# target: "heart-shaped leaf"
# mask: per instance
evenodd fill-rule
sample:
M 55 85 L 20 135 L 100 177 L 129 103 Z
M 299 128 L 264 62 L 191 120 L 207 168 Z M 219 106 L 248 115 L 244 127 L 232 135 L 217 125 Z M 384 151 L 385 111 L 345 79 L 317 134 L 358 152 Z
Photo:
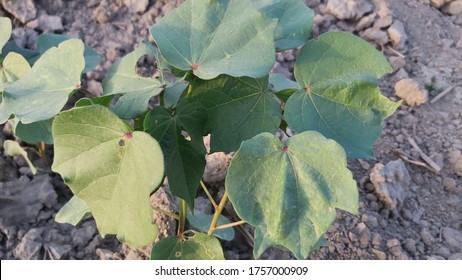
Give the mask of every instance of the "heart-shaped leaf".
M 275 45 L 278 51 L 281 51 L 294 48 L 304 44 L 307 41 L 312 29 L 312 20 L 314 16 L 314 12 L 309 8 L 300 0 L 253 0 L 252 2 L 259 11 L 268 17 L 277 19 L 278 23 L 275 30 Z
M 2 54 L 2 50 L 4 46 L 8 41 L 11 35 L 12 30 L 12 26 L 11 21 L 9 18 L 5 17 L 0 17 L 0 30 L 2 30 L 0 33 L 0 54 Z
M 215 79 L 207 81 L 197 80 L 192 81 L 190 95 L 196 97 L 206 109 L 208 113 L 208 117 L 207 128 L 210 129 L 211 137 L 211 153 L 220 151 L 227 152 L 237 151 L 242 141 L 249 139 L 262 132 L 266 132 L 275 133 L 279 127 L 281 114 L 281 109 L 279 104 L 272 94 L 268 89 L 268 77 L 256 79 L 246 77 L 236 78 L 229 76 L 223 75 Z
M 184 241 L 175 236 L 168 237 L 157 242 L 152 249 L 151 256 L 151 260 L 224 260 L 223 250 L 219 241 L 216 237 L 210 236 L 199 232 L 191 231 L 184 232 L 185 237 Z
M 83 56 L 84 46 L 81 40 L 72 39 L 62 43 L 56 48 L 49 49 L 34 65 L 31 70 L 18 80 L 3 85 L 4 90 L 2 103 L 0 105 L 0 123 L 4 123 L 13 113 L 22 122 L 26 124 L 38 121 L 50 119 L 56 115 L 66 104 L 69 95 L 80 87 L 80 81 L 82 70 L 84 69 L 85 63 Z
M 56 115 L 53 125 L 54 146 L 55 152 L 52 169 L 61 175 L 74 194 L 86 202 L 96 222 L 101 235 L 116 234 L 119 240 L 128 244 L 133 247 L 141 247 L 153 242 L 157 235 L 157 227 L 152 224 L 152 208 L 150 202 L 150 193 L 155 190 L 162 180 L 164 172 L 163 156 L 159 145 L 156 140 L 144 132 L 132 131 L 130 127 L 107 108 L 98 105 L 75 108 Z
M 172 193 L 186 200 L 190 207 L 194 209 L 194 201 L 199 183 L 203 175 L 206 163 L 205 158 L 206 153 L 202 138 L 202 127 L 207 118 L 202 107 L 196 100 L 188 99 L 182 99 L 177 106 L 176 112 L 170 111 L 162 107 L 156 107 L 151 111 L 147 115 L 144 122 L 144 130 L 157 140 L 159 141 L 165 156 L 166 175 L 167 175 Z M 188 140 L 182 135 L 182 131 L 186 131 L 189 136 Z
M 233 158 L 227 173 L 225 184 L 229 197 L 239 217 L 255 227 L 255 236 L 254 255 L 257 259 L 268 247 L 273 246 L 285 248 L 293 253 L 299 259 L 304 259 L 316 245 L 321 236 L 325 232 L 336 217 L 336 207 L 357 214 L 358 206 L 358 191 L 351 172 L 346 167 L 347 163 L 344 149 L 334 141 L 327 139 L 317 132 L 309 131 L 290 137 L 284 147 L 277 137 L 268 133 L 263 133 L 243 143 Z
M 134 118 L 146 112 L 148 108 L 148 102 L 150 98 L 161 93 L 162 89 L 162 85 L 160 81 L 154 78 L 140 76 L 136 71 L 136 66 L 139 59 L 145 55 L 151 55 L 156 56 L 156 49 L 146 41 L 142 41 L 138 47 L 132 52 L 125 56 L 113 65 L 112 65 L 103 81 L 103 87 L 104 95 L 124 94 L 118 101 L 112 110 L 121 118 L 128 119 Z
M 275 59 L 274 32 L 277 22 L 259 13 L 249 0 L 188 0 L 179 7 L 165 16 L 162 20 L 153 26 L 150 32 L 156 43 L 161 54 L 169 64 L 181 70 L 188 71 L 192 70 L 194 74 L 202 79 L 212 79 L 221 74 L 227 74 L 233 76 L 247 76 L 256 78 L 266 76 L 273 66 Z
M 348 156 L 353 158 L 362 157 L 373 157 L 372 144 L 380 134 L 382 121 L 393 113 L 400 104 L 389 100 L 381 94 L 377 84 L 380 77 L 393 71 L 384 56 L 365 41 L 349 33 L 331 32 L 320 36 L 318 40 L 309 41 L 301 50 L 297 58 L 295 69 L 295 76 L 297 81 L 303 88 L 289 98 L 285 107 L 285 118 L 288 124 L 298 132 L 313 130 L 317 131 L 341 144 L 346 151 Z

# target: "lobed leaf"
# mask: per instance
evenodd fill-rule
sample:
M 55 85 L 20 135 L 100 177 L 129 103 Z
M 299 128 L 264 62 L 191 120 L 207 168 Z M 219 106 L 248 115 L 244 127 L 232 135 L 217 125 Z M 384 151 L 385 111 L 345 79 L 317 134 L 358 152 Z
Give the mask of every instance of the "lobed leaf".
M 52 48 L 45 53 L 34 65 L 31 70 L 18 80 L 3 85 L 4 92 L 2 101 L 0 105 L 0 123 L 4 123 L 13 114 L 24 124 L 50 119 L 58 113 L 64 106 L 68 100 L 68 96 L 80 87 L 80 80 L 82 71 L 85 65 L 83 56 L 84 46 L 81 40 L 72 39 L 62 43 L 56 48 Z
M 148 113 L 144 121 L 144 130 L 157 140 L 158 140 L 165 155 L 166 174 L 168 178 L 171 191 L 176 196 L 183 198 L 193 210 L 194 206 L 194 201 L 199 183 L 203 175 L 206 163 L 205 158 L 206 153 L 202 138 L 202 126 L 206 119 L 201 106 L 197 101 L 189 99 L 182 99 L 177 106 L 176 112 L 174 113 L 162 107 L 156 107 Z M 182 136 L 182 131 L 186 131 L 191 139 L 187 140 L 183 134 Z
M 185 231 L 184 235 L 192 235 L 182 240 L 175 236 L 171 236 L 163 239 L 156 243 L 152 249 L 151 256 L 151 260 L 224 260 L 223 249 L 222 251 L 221 245 L 217 238 L 199 232 L 191 231 Z
M 197 98 L 206 109 L 208 114 L 208 118 L 207 127 L 210 131 L 211 137 L 211 153 L 219 151 L 228 152 L 236 151 L 239 147 L 242 141 L 249 139 L 262 132 L 266 132 L 275 133 L 279 127 L 281 114 L 281 109 L 278 102 L 268 90 L 268 77 L 257 79 L 246 77 L 235 78 L 230 76 L 222 75 L 215 79 L 206 81 L 196 79 L 191 84 L 191 89 L 189 95 Z
M 118 239 L 135 248 L 144 246 L 154 241 L 157 235 L 157 227 L 152 224 L 152 208 L 150 202 L 150 193 L 156 189 L 163 179 L 164 168 L 162 152 L 158 143 L 146 133 L 137 131 L 133 132 L 130 127 L 107 108 L 98 105 L 75 108 L 61 113 L 55 117 L 52 128 L 53 132 L 55 153 L 52 170 L 60 174 L 75 195 L 84 200 L 87 204 L 96 221 L 99 230 L 102 235 L 111 234 L 116 234 Z
M 373 157 L 372 145 L 381 133 L 381 122 L 393 113 L 400 104 L 399 102 L 393 102 L 381 95 L 378 85 L 378 78 L 393 71 L 384 56 L 365 41 L 349 33 L 331 32 L 320 36 L 318 40 L 311 40 L 302 48 L 297 58 L 295 69 L 295 77 L 297 81 L 303 88 L 290 97 L 285 107 L 285 118 L 288 124 L 297 132 L 313 130 L 317 131 L 341 144 L 347 153 L 348 157 Z
M 145 55 L 156 55 L 156 49 L 146 41 L 142 41 L 138 47 L 132 52 L 127 55 L 111 66 L 103 82 L 103 89 L 104 95 L 124 94 L 113 107 L 113 111 L 122 118 L 129 119 L 135 118 L 148 110 L 148 102 L 150 98 L 161 93 L 163 89 L 161 82 L 154 78 L 140 76 L 136 71 L 136 66 L 139 59 Z
M 158 47 L 161 54 L 170 65 L 181 70 L 188 71 L 192 70 L 194 74 L 202 79 L 212 79 L 221 74 L 227 74 L 233 76 L 247 76 L 257 78 L 267 75 L 275 62 L 274 32 L 277 21 L 264 16 L 256 10 L 248 0 L 187 0 L 179 7 L 167 15 L 149 30 Z
M 335 207 L 354 213 L 358 212 L 358 191 L 351 172 L 347 169 L 347 164 L 344 149 L 334 141 L 327 139 L 317 132 L 309 131 L 290 137 L 284 147 L 277 137 L 268 133 L 263 133 L 243 143 L 232 160 L 226 177 L 225 186 L 235 210 L 240 217 L 255 227 L 254 240 L 254 255 L 256 259 L 270 246 L 282 247 L 290 251 L 299 259 L 307 258 L 309 252 L 316 247 L 321 236 L 325 232 L 336 217 Z
M 315 13 L 300 0 L 253 0 L 252 2 L 261 13 L 268 17 L 277 19 L 278 23 L 275 30 L 275 45 L 278 51 L 296 48 L 299 46 L 304 44 L 309 38 L 312 28 L 312 21 Z

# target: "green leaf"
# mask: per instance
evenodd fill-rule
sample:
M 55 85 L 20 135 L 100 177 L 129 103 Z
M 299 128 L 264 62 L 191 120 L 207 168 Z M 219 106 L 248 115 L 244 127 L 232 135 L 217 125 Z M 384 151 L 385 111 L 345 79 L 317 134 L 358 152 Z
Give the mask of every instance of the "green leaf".
M 239 147 L 242 141 L 249 139 L 262 132 L 266 132 L 275 133 L 279 127 L 281 114 L 281 109 L 278 102 L 268 90 L 268 77 L 257 79 L 245 77 L 238 78 L 222 75 L 215 79 L 207 81 L 195 80 L 191 83 L 192 89 L 190 95 L 196 97 L 208 111 L 208 119 L 207 126 L 210 130 L 211 136 L 211 152 L 223 151 L 226 152 L 236 151 Z
M 358 191 L 351 172 L 347 168 L 346 156 L 342 147 L 332 140 L 327 139 L 317 132 L 311 131 L 296 135 L 288 139 L 284 147 L 277 137 L 267 133 L 263 133 L 243 143 L 231 162 L 226 178 L 225 185 L 231 201 L 239 217 L 246 221 L 255 227 L 255 236 L 254 255 L 256 259 L 270 246 L 282 247 L 292 252 L 299 259 L 305 259 L 310 251 L 315 248 L 319 239 L 335 219 L 336 215 L 336 207 L 356 214 L 358 210 Z
M 187 219 L 191 227 L 202 232 L 207 233 L 211 223 L 213 219 L 213 215 L 206 214 L 201 212 L 195 211 L 193 216 L 189 210 L 187 214 Z M 233 240 L 235 235 L 234 229 L 231 227 L 229 228 L 219 229 L 214 231 L 214 236 L 224 240 L 229 241 Z M 217 226 L 228 224 L 230 223 L 229 219 L 222 215 L 220 215 L 218 221 Z
M 215 237 L 193 231 L 185 231 L 185 235 L 193 235 L 188 237 L 186 236 L 184 240 L 179 239 L 177 236 L 171 236 L 157 242 L 152 249 L 151 256 L 151 260 L 224 260 L 224 257 L 220 242 Z
M 54 146 L 55 152 L 52 170 L 60 174 L 75 195 L 84 200 L 87 204 L 96 221 L 99 230 L 102 235 L 111 234 L 116 234 L 118 239 L 135 248 L 144 246 L 154 241 L 157 235 L 157 227 L 152 224 L 152 208 L 150 202 L 150 193 L 155 190 L 163 178 L 164 169 L 162 152 L 158 143 L 146 133 L 137 131 L 133 132 L 130 127 L 107 108 L 98 105 L 75 108 L 56 115 L 53 125 Z
M 380 94 L 378 79 L 386 73 L 390 73 L 392 69 L 383 55 L 365 41 L 349 33 L 331 32 L 320 36 L 318 40 L 309 41 L 301 50 L 297 58 L 295 69 L 295 75 L 296 79 L 303 89 L 292 95 L 285 106 L 285 118 L 288 124 L 297 132 L 312 130 L 318 131 L 328 138 L 334 139 L 343 146 L 347 153 L 348 157 L 373 157 L 372 145 L 381 133 L 381 122 L 393 113 L 400 104 L 389 100 Z
M 111 102 L 114 97 L 115 96 L 99 96 L 101 97 L 86 98 L 82 98 L 78 100 L 75 104 L 75 107 L 79 107 L 95 105 L 100 105 L 105 107 L 109 107 Z
M 314 12 L 309 8 L 300 0 L 253 0 L 252 2 L 259 11 L 268 17 L 277 19 L 278 23 L 275 32 L 275 45 L 278 51 L 296 48 L 301 45 L 302 45 L 307 41 L 312 29 L 312 20 L 314 16 Z
M 41 56 L 48 50 L 53 47 L 57 47 L 61 43 L 67 40 L 71 39 L 71 37 L 65 35 L 59 34 L 48 33 L 44 33 L 39 36 L 37 42 L 37 50 Z M 95 67 L 99 65 L 101 58 L 101 56 L 94 50 L 92 48 L 85 44 L 84 55 L 85 63 L 85 67 L 83 71 L 85 73 L 92 71 Z
M 171 191 L 176 196 L 183 198 L 191 208 L 194 208 L 194 201 L 199 183 L 203 175 L 206 163 L 205 158 L 206 153 L 202 138 L 202 125 L 207 120 L 202 108 L 197 101 L 189 99 L 182 99 L 178 105 L 175 114 L 162 107 L 156 107 L 151 111 L 147 115 L 144 122 L 144 130 L 157 140 L 160 144 L 165 155 L 166 174 L 168 178 Z M 183 130 L 187 132 L 191 139 L 187 140 L 182 134 Z
M 55 217 L 55 221 L 59 223 L 67 223 L 75 226 L 82 220 L 91 215 L 90 209 L 84 200 L 76 196 L 73 196 L 60 210 Z
M 142 77 L 136 71 L 136 66 L 139 59 L 145 55 L 156 55 L 156 49 L 146 41 L 142 41 L 138 47 L 132 52 L 127 55 L 111 66 L 103 82 L 103 87 L 104 95 L 124 94 L 118 101 L 112 110 L 120 117 L 126 119 L 132 119 L 146 112 L 148 108 L 148 102 L 150 98 L 161 93 L 163 88 L 161 83 L 156 78 Z
M 188 0 L 179 7 L 169 13 L 160 21 L 151 28 L 150 32 L 156 43 L 161 54 L 170 65 L 185 71 L 193 70 L 194 74 L 202 79 L 212 79 L 221 74 L 227 74 L 233 76 L 247 76 L 257 78 L 267 75 L 275 62 L 274 32 L 276 25 L 276 20 L 267 18 L 257 11 L 248 0 Z
M 5 17 L 0 17 L 0 30 L 2 30 L 0 33 L 0 54 L 2 54 L 2 50 L 4 46 L 8 41 L 11 35 L 12 30 L 12 26 L 11 21 L 9 18 Z
M 52 123 L 53 119 L 48 119 L 50 120 L 46 120 L 27 124 L 23 124 L 22 122 L 18 122 L 15 128 L 15 133 L 17 137 L 26 142 L 30 144 L 35 144 L 41 142 L 48 144 L 53 144 L 52 131 Z
M 164 95 L 164 102 L 163 106 L 166 108 L 170 108 L 176 106 L 176 105 L 185 89 L 187 88 L 188 84 L 186 83 L 178 83 L 171 86 L 165 88 Z
M 300 89 L 300 85 L 297 83 L 286 78 L 283 74 L 277 73 L 271 73 L 269 77 L 269 88 L 281 101 L 286 102 L 290 97 L 292 95 L 298 90 Z
M 18 119 L 25 124 L 49 119 L 56 115 L 65 105 L 70 94 L 80 87 L 80 82 L 81 74 L 85 64 L 83 57 L 84 46 L 81 40 L 72 39 L 61 43 L 58 48 L 53 48 L 46 52 L 34 65 L 30 71 L 18 80 L 14 82 L 5 84 L 4 89 L 3 99 L 0 105 L 0 123 L 4 123 L 8 119 L 11 114 L 15 114 Z
M 0 91 L 4 83 L 16 81 L 27 73 L 31 70 L 29 63 L 19 54 L 12 52 L 8 53 L 3 61 L 2 66 L 0 63 Z
M 34 176 L 37 172 L 37 170 L 35 167 L 29 159 L 27 153 L 17 142 L 10 140 L 5 140 L 3 147 L 5 151 L 5 153 L 12 157 L 17 156 L 22 156 L 28 165 L 31 170 L 31 171 Z
M 40 56 L 40 53 L 30 50 L 19 47 L 14 40 L 10 40 L 12 41 L 7 42 L 3 48 L 0 58 L 4 57 L 11 52 L 15 52 L 21 55 L 27 60 L 29 64 L 33 64 Z

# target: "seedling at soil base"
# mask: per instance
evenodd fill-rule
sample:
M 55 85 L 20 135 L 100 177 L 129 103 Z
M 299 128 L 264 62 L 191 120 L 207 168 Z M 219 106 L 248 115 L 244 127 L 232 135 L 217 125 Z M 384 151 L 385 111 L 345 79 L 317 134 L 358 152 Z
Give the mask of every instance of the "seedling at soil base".
M 102 235 L 115 234 L 120 241 L 136 248 L 152 243 L 157 236 L 158 226 L 152 223 L 153 210 L 178 219 L 177 236 L 164 238 L 154 245 L 151 259 L 224 259 L 219 239 L 230 240 L 234 237 L 233 226 L 249 223 L 254 229 L 254 257 L 259 258 L 266 249 L 273 246 L 291 251 L 297 259 L 303 259 L 319 245 L 323 235 L 335 218 L 337 208 L 356 214 L 358 209 L 358 190 L 347 165 L 347 158 L 373 157 L 372 144 L 380 134 L 382 121 L 393 113 L 399 105 L 380 94 L 378 79 L 392 70 L 385 58 L 365 41 L 348 33 L 330 32 L 308 42 L 313 12 L 299 0 L 187 0 L 150 29 L 156 47 L 145 41 L 110 68 L 103 82 L 104 96 L 96 98 L 83 98 L 71 109 L 62 111 L 70 95 L 80 90 L 82 74 L 99 63 L 99 56 L 79 40 L 48 34 L 41 35 L 37 51 L 26 51 L 9 42 L 11 22 L 1 17 L 0 123 L 15 122 L 17 136 L 26 142 L 54 144 L 53 171 L 59 173 L 74 195 L 57 215 L 57 221 L 75 224 L 92 214 Z M 210 152 L 235 152 L 226 177 L 224 196 L 216 203 L 201 180 L 204 172 L 206 150 L 202 137 L 211 134 Z M 295 82 L 271 72 L 277 52 L 300 47 L 295 66 Z M 178 210 L 174 213 L 151 207 L 150 196 L 160 188 L 166 176 Z M 136 71 L 137 62 L 146 54 L 155 57 L 159 75 L 155 77 L 142 77 Z M 200 184 L 215 209 L 214 216 L 194 211 L 194 201 Z M 228 199 L 241 220 L 232 222 L 222 215 Z M 292 135 L 284 144 L 274 135 L 278 131 Z M 148 101 L 158 95 L 156 107 Z

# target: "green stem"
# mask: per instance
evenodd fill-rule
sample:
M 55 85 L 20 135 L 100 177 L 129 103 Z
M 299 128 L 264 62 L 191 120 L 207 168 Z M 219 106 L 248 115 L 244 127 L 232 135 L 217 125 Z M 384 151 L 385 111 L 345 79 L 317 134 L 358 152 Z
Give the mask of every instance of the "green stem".
M 226 191 L 225 192 L 219 204 L 217 209 L 214 214 L 210 227 L 208 231 L 208 235 L 211 236 L 215 230 L 218 222 L 218 220 L 223 210 L 228 199 L 228 195 Z
M 200 184 L 202 188 L 206 194 L 206 195 L 210 201 L 213 206 L 215 211 L 218 209 L 218 205 L 213 198 L 207 188 L 202 180 L 201 179 Z
M 181 220 L 180 219 L 179 215 L 175 214 L 159 208 L 155 207 L 153 207 L 154 211 L 161 213 L 170 217 L 177 220 Z
M 179 213 L 179 222 L 177 235 L 181 240 L 183 237 L 183 233 L 185 229 L 186 220 L 187 204 L 185 200 L 181 199 L 180 198 Z
M 235 222 L 222 225 L 216 226 L 214 230 L 218 230 L 232 227 L 241 225 L 246 223 L 247 222 L 240 220 L 242 221 L 239 221 Z

